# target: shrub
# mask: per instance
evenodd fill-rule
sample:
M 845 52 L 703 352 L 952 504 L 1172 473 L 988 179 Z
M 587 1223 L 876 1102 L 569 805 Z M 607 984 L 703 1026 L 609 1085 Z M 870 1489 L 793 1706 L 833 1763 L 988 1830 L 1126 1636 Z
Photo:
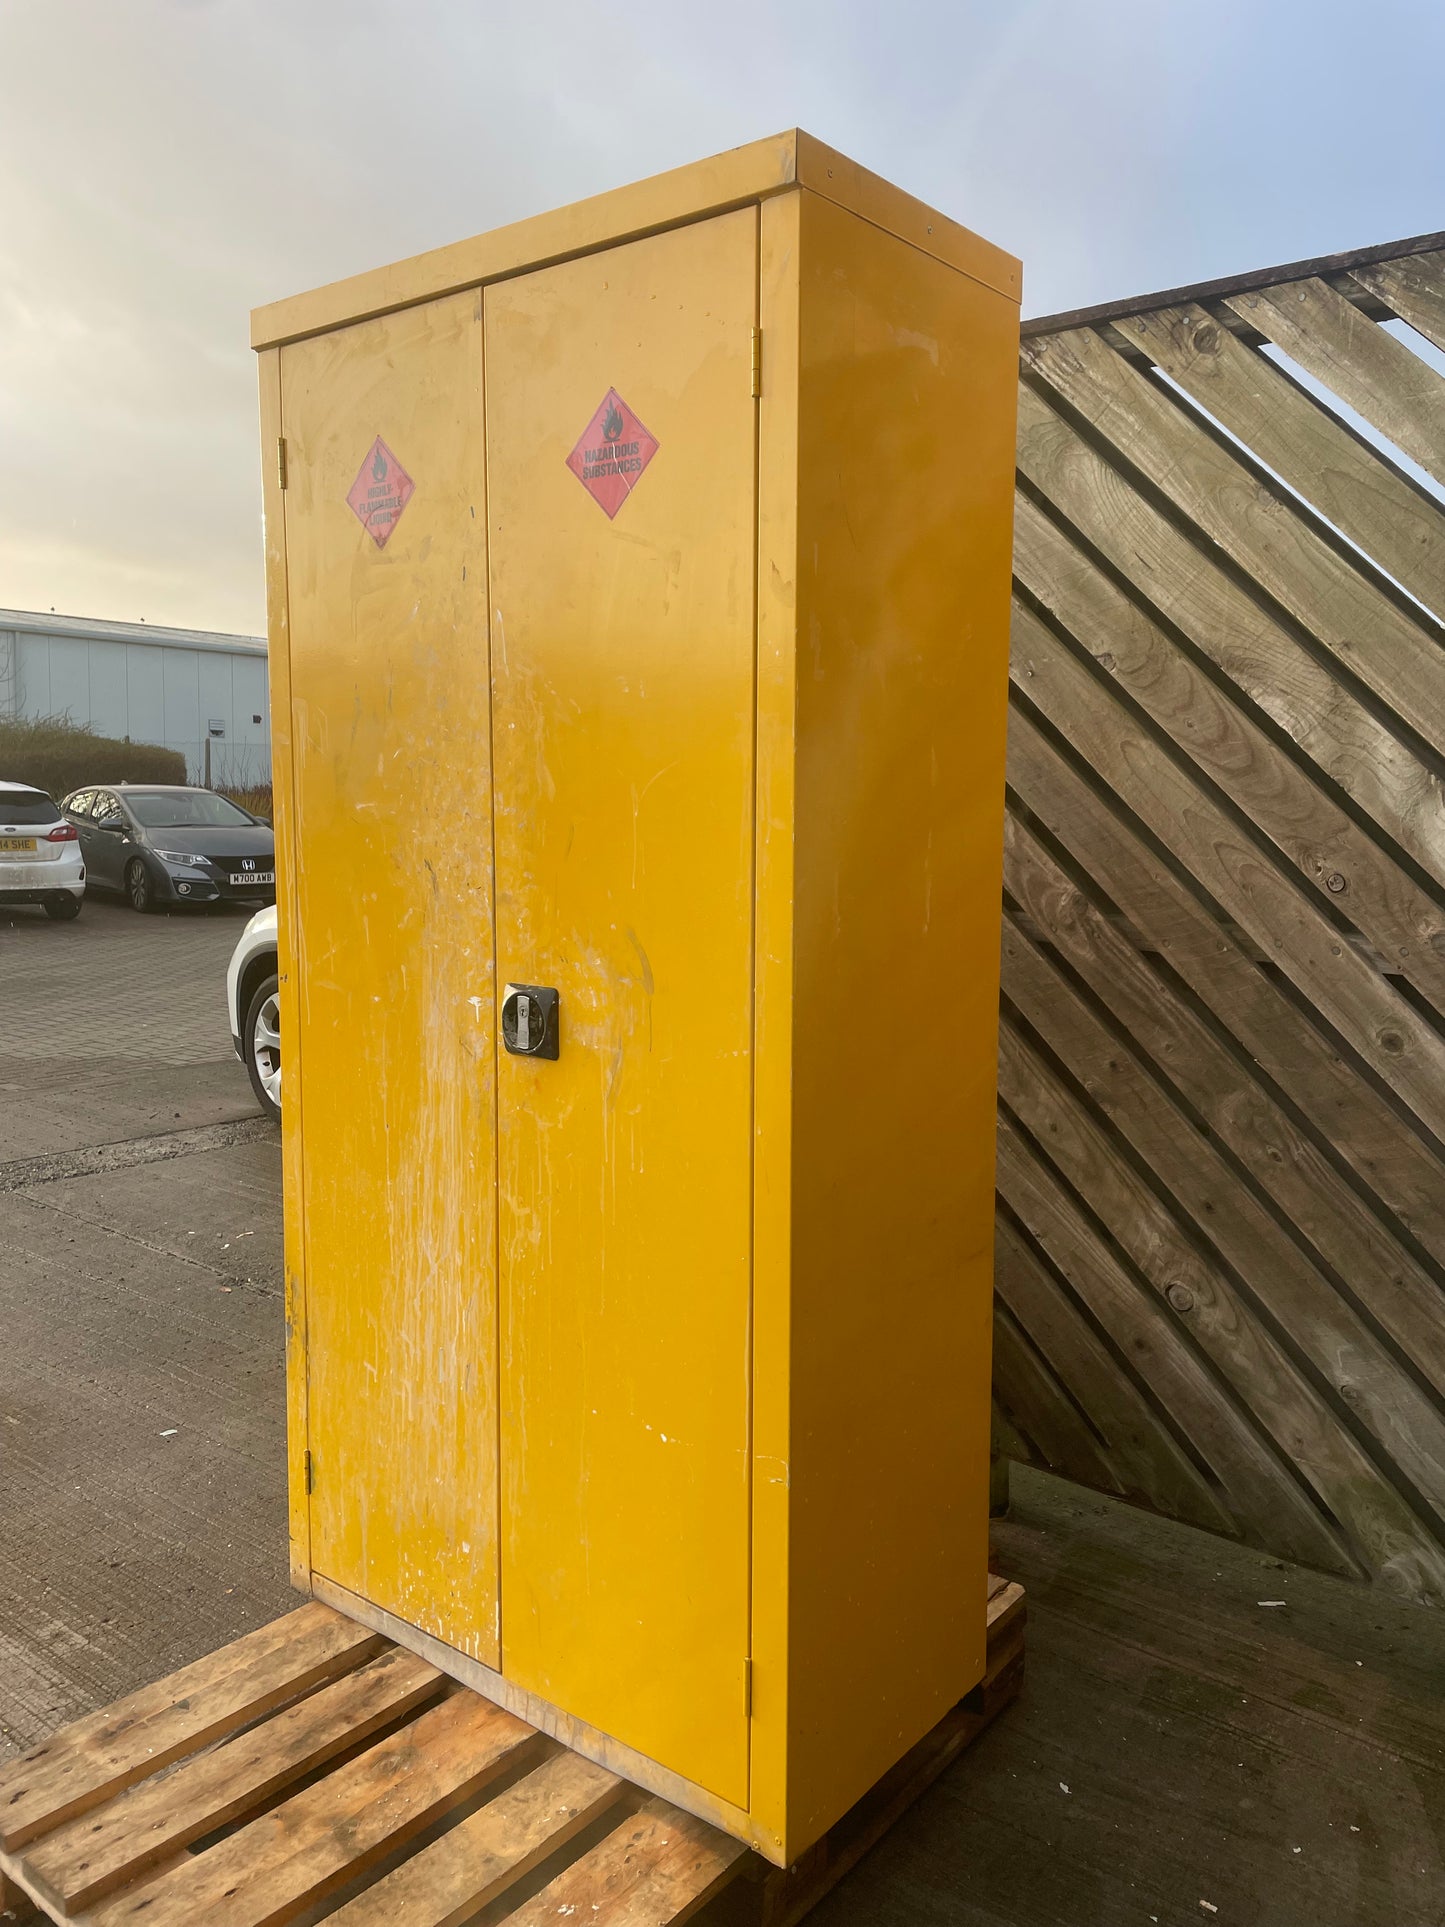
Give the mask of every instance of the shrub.
M 0 780 L 24 783 L 47 791 L 58 800 L 79 787 L 126 782 L 185 784 L 188 780 L 185 756 L 178 750 L 99 736 L 87 726 L 61 719 L 0 719 Z
M 251 814 L 269 822 L 273 821 L 273 790 L 271 784 L 236 785 L 217 783 L 217 791 Z

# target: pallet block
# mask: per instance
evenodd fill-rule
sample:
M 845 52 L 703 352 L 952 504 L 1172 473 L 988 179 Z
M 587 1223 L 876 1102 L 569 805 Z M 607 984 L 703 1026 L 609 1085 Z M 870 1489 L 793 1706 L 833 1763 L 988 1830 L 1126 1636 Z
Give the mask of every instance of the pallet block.
M 297 1927 L 326 1918 L 341 1927 L 457 1927 L 479 1919 L 498 1927 L 538 1927 L 572 1914 L 599 1927 L 663 1927 L 699 1916 L 737 1927 L 791 1927 L 1017 1692 L 1023 1668 L 1023 1589 L 991 1578 L 987 1677 L 793 1868 L 773 1870 L 729 1836 L 562 1746 L 392 1642 L 315 1601 L 66 1729 L 0 1771 L 0 1898 L 18 1917 L 97 1927 Z

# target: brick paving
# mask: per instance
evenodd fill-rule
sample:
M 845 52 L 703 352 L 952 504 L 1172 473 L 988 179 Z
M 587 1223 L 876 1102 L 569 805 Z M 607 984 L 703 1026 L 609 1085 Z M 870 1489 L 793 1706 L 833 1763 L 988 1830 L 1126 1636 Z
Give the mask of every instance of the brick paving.
M 232 908 L 141 916 L 117 902 L 90 896 L 76 922 L 52 923 L 37 906 L 0 910 L 0 1059 L 129 1058 L 173 1067 L 233 1057 L 225 1003 L 225 967 L 249 912 Z

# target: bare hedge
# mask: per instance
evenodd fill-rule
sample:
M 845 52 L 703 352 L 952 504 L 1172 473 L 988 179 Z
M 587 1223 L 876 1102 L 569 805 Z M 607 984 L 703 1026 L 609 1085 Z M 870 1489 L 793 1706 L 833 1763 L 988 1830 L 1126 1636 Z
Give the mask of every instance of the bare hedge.
M 185 755 L 174 749 L 99 736 L 88 728 L 65 720 L 45 719 L 28 721 L 0 719 L 0 780 L 24 783 L 45 790 L 58 800 L 75 789 L 97 784 L 139 783 L 184 784 L 188 781 Z

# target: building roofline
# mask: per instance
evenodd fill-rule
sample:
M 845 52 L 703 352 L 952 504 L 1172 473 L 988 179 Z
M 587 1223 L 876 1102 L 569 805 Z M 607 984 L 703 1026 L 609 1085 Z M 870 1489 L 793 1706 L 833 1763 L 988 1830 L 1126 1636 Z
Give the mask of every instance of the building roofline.
M 265 638 L 38 612 L 0 609 L 0 631 L 132 644 L 144 644 L 236 654 L 265 656 L 267 647 Z

